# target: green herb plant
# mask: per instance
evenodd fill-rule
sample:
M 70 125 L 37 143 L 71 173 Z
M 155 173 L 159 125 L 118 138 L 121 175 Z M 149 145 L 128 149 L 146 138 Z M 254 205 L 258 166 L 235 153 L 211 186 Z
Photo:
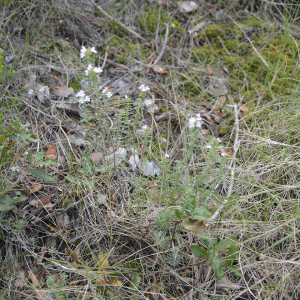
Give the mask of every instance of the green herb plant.
M 236 237 L 227 238 L 223 239 L 218 242 L 214 241 L 209 234 L 202 234 L 201 237 L 204 241 L 207 249 L 198 245 L 192 245 L 191 248 L 193 254 L 198 257 L 204 259 L 208 259 L 216 277 L 219 281 L 223 278 L 224 274 L 223 270 L 227 267 L 230 271 L 234 273 L 236 276 L 241 277 L 241 275 L 238 270 L 240 268 L 236 265 L 231 264 L 239 258 L 238 252 L 238 248 L 236 244 Z M 223 255 L 225 251 L 225 256 Z

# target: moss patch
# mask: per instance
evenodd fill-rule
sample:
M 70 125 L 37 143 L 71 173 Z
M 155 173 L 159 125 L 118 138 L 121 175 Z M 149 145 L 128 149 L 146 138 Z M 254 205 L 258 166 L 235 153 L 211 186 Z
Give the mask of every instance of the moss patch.
M 151 7 L 147 7 L 144 12 L 138 19 L 138 23 L 142 31 L 147 33 L 151 38 L 156 31 L 158 26 L 158 28 L 159 32 L 163 34 L 164 34 L 165 30 L 165 24 L 169 22 L 170 17 L 168 15 L 167 11 L 163 9 L 159 9 Z M 175 18 L 172 18 L 169 24 L 170 24 L 170 28 L 169 28 L 171 35 L 174 31 L 174 30 L 178 28 L 181 24 L 179 20 Z M 179 28 L 178 32 L 183 34 L 183 28 Z
M 192 49 L 192 58 L 195 63 L 209 64 L 220 68 L 225 65 L 229 71 L 229 75 L 223 74 L 228 80 L 231 89 L 231 93 L 237 92 L 244 96 L 246 101 L 252 100 L 259 95 L 263 95 L 263 99 L 270 99 L 275 95 L 290 95 L 297 85 L 297 81 L 293 80 L 299 78 L 300 72 L 300 68 L 296 68 L 298 61 L 298 49 L 300 46 L 300 42 L 295 40 L 289 35 L 282 32 L 274 32 L 273 28 L 267 26 L 262 22 L 255 18 L 251 18 L 244 23 L 234 23 L 225 25 L 221 23 L 210 25 L 200 32 L 198 36 L 198 40 L 199 46 Z M 185 92 L 189 95 L 193 93 L 199 93 L 199 82 L 203 82 L 203 76 L 200 72 L 197 76 L 192 76 L 193 78 L 184 84 Z

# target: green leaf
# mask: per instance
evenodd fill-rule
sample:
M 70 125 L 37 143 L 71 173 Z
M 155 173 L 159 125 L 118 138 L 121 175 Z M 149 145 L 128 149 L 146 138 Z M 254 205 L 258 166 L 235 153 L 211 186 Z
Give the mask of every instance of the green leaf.
M 232 260 L 237 260 L 239 256 L 238 249 L 238 248 L 235 244 L 231 246 L 228 251 L 225 259 L 223 260 L 225 264 L 230 264 L 234 261 Z
M 46 182 L 55 182 L 56 180 L 56 179 L 48 175 L 43 171 L 39 169 L 29 169 L 31 170 L 27 170 L 34 176 L 42 179 Z
M 239 267 L 235 265 L 230 265 L 232 266 L 228 266 L 228 269 L 238 277 L 241 277 L 241 273 L 239 271 Z
M 3 136 L 0 136 L 0 143 L 4 143 L 5 141 L 5 137 L 6 139 L 5 135 L 1 135 Z
M 222 261 L 219 259 L 215 257 L 213 260 L 213 264 L 212 262 L 211 266 L 214 272 L 217 279 L 217 280 L 221 280 L 223 277 L 224 276 L 224 272 L 222 270 Z
M 199 220 L 207 220 L 211 217 L 211 213 L 209 211 L 207 206 L 205 205 L 202 206 L 198 208 L 195 208 L 193 212 L 192 217 Z
M 39 163 L 45 166 L 54 165 L 55 165 L 55 161 L 54 161 L 51 159 L 48 158 L 43 161 L 45 162 Z
M 86 163 L 84 167 L 84 168 L 87 172 L 91 172 L 94 167 L 94 163 L 92 159 L 87 155 L 87 154 L 83 156 L 83 160 L 84 159 Z
M 175 214 L 178 219 L 181 219 L 181 215 L 178 209 L 175 209 Z
M 136 273 L 132 278 L 130 285 L 131 288 L 133 289 L 137 289 L 139 285 L 140 281 L 142 277 L 138 274 Z
M 70 182 L 77 184 L 78 183 L 78 179 L 75 177 L 69 174 L 64 178 L 66 179 Z
M 216 249 L 218 252 L 221 251 L 225 250 L 228 247 L 226 246 L 230 246 L 234 243 L 236 242 L 234 241 L 230 238 L 226 238 L 226 239 L 221 240 L 217 243 L 216 248 Z
M 42 160 L 44 157 L 44 152 L 42 151 L 38 152 L 34 157 L 34 158 L 36 162 Z
M 212 247 L 214 244 L 215 243 L 213 239 L 211 238 L 210 234 L 206 233 L 202 233 L 202 234 L 198 236 L 203 239 L 204 239 L 205 244 L 206 244 L 209 249 L 212 248 Z
M 31 165 L 32 163 L 32 156 L 30 152 L 28 150 L 27 159 L 28 160 Z
M 202 247 L 201 247 L 198 245 L 192 245 L 191 248 L 192 253 L 196 256 L 201 258 L 206 259 L 208 257 L 207 250 L 206 250 Z
M 105 173 L 108 169 L 103 165 L 99 165 L 101 166 L 95 167 L 95 172 Z
M 9 197 L 8 195 L 4 195 L 1 199 L 0 197 L 0 211 L 4 212 L 8 212 L 17 201 L 19 201 L 19 198 L 14 199 Z

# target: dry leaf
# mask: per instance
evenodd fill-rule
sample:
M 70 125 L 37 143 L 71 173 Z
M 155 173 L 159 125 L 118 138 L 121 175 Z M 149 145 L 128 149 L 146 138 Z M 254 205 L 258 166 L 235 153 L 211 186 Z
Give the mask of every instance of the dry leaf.
M 245 112 L 247 112 L 249 110 L 248 107 L 247 107 L 243 105 L 240 107 L 240 111 Z
M 108 256 L 105 254 L 107 253 L 101 252 L 99 256 L 99 264 L 100 268 L 107 268 L 109 265 Z
M 53 144 L 52 143 L 47 151 L 46 150 L 45 156 L 48 158 L 56 160 L 57 159 L 57 155 L 56 146 Z
M 112 283 L 116 286 L 122 286 L 122 282 L 120 281 L 116 278 Z
M 228 76 L 230 72 L 229 70 L 226 66 L 223 65 L 221 66 L 224 71 Z
M 78 258 L 79 253 L 80 255 L 80 250 L 81 249 L 77 248 L 73 251 L 74 252 L 68 251 L 65 253 L 72 258 L 73 258 L 74 262 L 75 263 L 80 264 L 80 262 Z
M 39 184 L 34 185 L 34 187 L 30 189 L 30 195 L 38 191 L 42 188 L 42 186 L 39 182 Z
M 102 154 L 98 152 L 94 152 L 90 154 L 90 158 L 91 158 L 95 165 L 97 165 L 101 162 L 102 158 Z
M 148 68 L 143 68 L 141 71 L 142 74 L 148 74 L 150 71 L 150 69 Z
M 56 87 L 55 88 L 57 92 L 58 96 L 66 98 L 75 93 L 74 92 L 74 91 L 72 87 L 68 88 L 67 86 L 63 85 L 62 86 Z
M 221 156 L 226 157 L 232 157 L 233 155 L 233 153 L 231 149 L 221 149 Z
M 25 275 L 25 271 L 24 270 L 20 270 L 20 272 L 19 276 L 15 281 L 15 286 L 18 287 L 22 288 L 25 284 L 26 279 Z
M 54 196 L 54 194 L 51 194 L 47 196 L 42 199 L 38 205 L 39 206 L 46 205 Z
M 209 75 L 214 75 L 215 72 L 214 71 L 210 65 L 207 65 L 205 69 L 203 70 Z
M 205 27 L 210 23 L 207 21 L 203 21 L 201 22 L 196 25 L 191 29 L 189 31 L 190 34 L 194 32 L 196 32 Z
M 215 122 L 219 124 L 220 124 L 220 117 L 219 116 L 215 116 L 213 117 Z
M 168 71 L 159 66 L 155 65 L 154 65 L 150 68 L 152 68 L 152 70 L 159 74 L 164 75 L 168 75 L 169 73 Z
M 50 228 L 50 231 L 59 232 L 59 229 L 53 226 L 50 225 L 46 226 Z
M 29 273 L 29 278 L 31 281 L 33 286 L 35 287 L 39 287 L 40 285 L 35 274 L 31 271 Z
M 237 285 L 232 282 L 225 276 L 222 279 L 216 283 L 216 287 L 220 289 L 228 290 L 229 289 L 241 289 L 242 287 L 238 285 Z
M 104 252 L 101 252 L 99 256 L 99 266 L 101 271 L 98 272 L 98 274 L 97 283 L 101 285 L 107 284 L 111 284 L 111 282 L 110 281 L 106 279 L 107 274 L 106 271 L 102 271 L 101 269 L 105 269 L 108 268 L 109 264 L 108 257 Z
M 31 271 L 29 273 L 29 279 L 31 280 L 33 287 L 37 288 L 41 287 L 40 286 L 39 282 L 35 274 Z M 36 298 L 39 300 L 46 300 L 48 297 L 48 293 L 45 291 L 40 291 L 36 290 L 35 292 L 36 294 Z
M 218 99 L 220 99 L 222 105 L 224 105 L 227 99 L 226 96 L 222 96 Z
M 190 231 L 197 233 L 203 231 L 206 227 L 204 223 L 204 221 L 201 221 L 197 219 L 190 218 L 189 221 L 183 221 L 180 225 L 184 228 Z

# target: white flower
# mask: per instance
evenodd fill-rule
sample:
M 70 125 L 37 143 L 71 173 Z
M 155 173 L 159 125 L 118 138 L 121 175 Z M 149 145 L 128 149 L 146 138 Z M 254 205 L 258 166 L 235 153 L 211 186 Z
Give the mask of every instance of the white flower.
M 97 53 L 97 50 L 96 52 L 95 47 L 92 47 L 91 50 L 91 52 L 96 53 Z
M 222 149 L 221 156 L 226 156 L 226 152 L 227 151 L 223 150 Z
M 103 72 L 102 68 L 100 67 L 95 67 L 94 70 L 95 73 L 99 73 Z
M 83 47 L 82 45 L 80 52 L 80 57 L 83 58 L 84 57 L 87 50 L 84 45 Z
M 113 94 L 112 92 L 107 92 L 106 95 L 108 98 L 111 98 Z
M 148 128 L 148 126 L 147 125 L 143 125 L 142 128 L 143 130 L 144 128 L 144 130 Z
M 165 158 L 169 158 L 171 156 L 167 153 L 165 153 Z
M 129 98 L 128 97 L 128 95 L 125 95 L 125 99 Z
M 79 101 L 80 103 L 89 102 L 90 102 L 90 96 L 86 96 L 85 98 L 81 98 Z
M 143 92 L 149 91 L 151 89 L 149 87 L 142 84 L 140 87 L 138 87 L 139 90 Z
M 105 94 L 108 88 L 109 87 L 105 87 L 102 91 L 102 94 Z
M 84 97 L 85 96 L 85 92 L 83 90 L 79 91 L 76 95 L 76 97 Z
M 193 127 L 201 128 L 202 125 L 200 121 L 202 120 L 200 113 L 195 115 L 197 116 L 196 117 L 192 117 L 189 119 L 188 124 L 189 128 L 195 128 Z
M 88 75 L 90 71 L 93 67 L 91 64 L 89 64 L 87 70 L 85 70 L 85 74 Z
M 218 140 L 216 141 L 221 142 L 221 139 L 219 138 L 216 139 Z
M 212 147 L 213 146 L 209 144 L 207 145 L 206 146 L 207 149 L 211 149 Z

